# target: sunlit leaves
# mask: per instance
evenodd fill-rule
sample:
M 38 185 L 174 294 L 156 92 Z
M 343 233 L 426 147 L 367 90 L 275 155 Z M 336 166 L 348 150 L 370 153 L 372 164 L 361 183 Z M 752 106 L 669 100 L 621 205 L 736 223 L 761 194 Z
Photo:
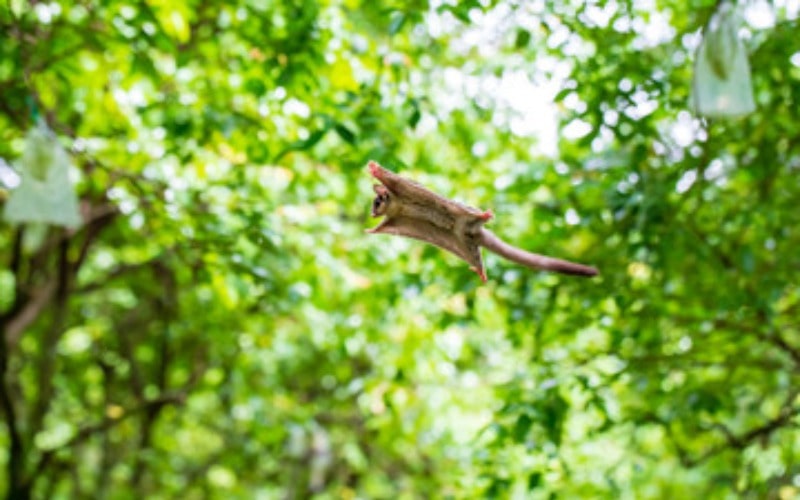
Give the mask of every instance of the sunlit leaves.
M 344 57 L 337 57 L 334 63 L 330 67 L 330 76 L 331 82 L 336 90 L 355 91 L 358 89 L 358 84 L 355 79 L 351 66 Z
M 155 17 L 163 31 L 169 36 L 180 43 L 184 43 L 188 41 L 190 36 L 190 18 L 191 14 L 190 7 L 184 2 L 175 2 L 160 0 L 151 0 L 147 2 L 153 10 Z
M 2 270 L 0 273 L 0 314 L 6 313 L 14 302 L 15 296 L 15 276 L 8 270 Z
M 796 23 L 784 19 L 773 32 L 723 19 L 707 29 L 701 55 L 708 76 L 734 82 L 746 40 L 760 109 L 738 123 L 706 122 L 687 113 L 693 75 L 691 57 L 715 4 L 645 6 L 640 2 L 377 2 L 357 1 L 127 2 L 0 3 L 0 23 L 9 40 L 0 47 L 0 154 L 21 175 L 43 183 L 62 160 L 46 146 L 25 169 L 32 100 L 55 133 L 44 144 L 68 144 L 87 224 L 73 232 L 20 221 L 0 228 L 0 318 L 45 299 L 46 306 L 24 332 L 5 373 L 27 432 L 41 386 L 56 385 L 45 424 L 27 434 L 31 465 L 45 450 L 58 450 L 42 473 L 29 476 L 40 496 L 105 497 L 124 490 L 138 497 L 520 497 L 612 497 L 774 496 L 796 476 L 797 450 L 789 430 L 766 433 L 746 445 L 741 437 L 778 414 L 796 380 L 798 238 L 796 104 L 799 100 Z M 487 255 L 488 284 L 438 250 L 420 244 L 366 237 L 372 181 L 362 168 L 369 157 L 383 162 L 445 194 L 496 212 L 493 230 L 522 247 L 598 265 L 602 276 L 590 281 L 532 272 Z M 68 272 L 63 326 L 50 292 L 58 281 L 59 247 Z M 19 192 L 7 168 L 4 196 Z M 569 127 L 556 135 L 554 117 L 557 113 Z

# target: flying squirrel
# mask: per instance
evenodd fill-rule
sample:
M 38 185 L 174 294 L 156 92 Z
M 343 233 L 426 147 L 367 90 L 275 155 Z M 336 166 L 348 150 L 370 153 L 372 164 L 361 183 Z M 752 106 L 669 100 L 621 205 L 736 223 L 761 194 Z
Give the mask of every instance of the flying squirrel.
M 480 248 L 482 247 L 504 258 L 530 268 L 572 275 L 590 277 L 599 274 L 596 268 L 529 252 L 505 242 L 482 226 L 494 217 L 491 210 L 484 211 L 455 202 L 432 192 L 421 185 L 387 170 L 374 161 L 369 161 L 368 166 L 370 174 L 381 183 L 373 186 L 376 196 L 372 202 L 371 217 L 385 216 L 379 225 L 366 231 L 372 234 L 386 234 L 402 236 L 427 242 L 454 254 L 468 263 L 485 283 L 487 279 Z

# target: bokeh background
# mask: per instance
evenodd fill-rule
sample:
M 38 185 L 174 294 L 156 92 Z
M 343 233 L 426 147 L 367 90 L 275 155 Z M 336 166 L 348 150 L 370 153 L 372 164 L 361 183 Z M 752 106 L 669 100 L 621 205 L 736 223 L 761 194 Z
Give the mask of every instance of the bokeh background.
M 749 57 L 755 112 L 733 119 L 698 117 L 691 108 L 695 54 L 720 3 L 706 0 L 546 1 L 174 0 L 7 1 L 0 3 L 0 207 L 7 211 L 0 225 L 0 490 L 9 498 L 794 498 L 800 495 L 800 123 L 800 31 L 797 0 L 741 1 L 737 34 Z M 590 280 L 533 272 L 488 255 L 485 286 L 461 261 L 433 247 L 397 238 L 366 235 L 372 190 L 364 165 L 371 158 L 439 192 L 496 213 L 490 229 L 524 248 L 598 266 L 602 276 Z M 78 228 L 14 220 L 9 201 L 25 181 L 25 152 L 34 128 L 50 131 L 50 146 L 61 146 L 72 183 L 56 183 L 58 193 L 76 193 L 82 221 Z

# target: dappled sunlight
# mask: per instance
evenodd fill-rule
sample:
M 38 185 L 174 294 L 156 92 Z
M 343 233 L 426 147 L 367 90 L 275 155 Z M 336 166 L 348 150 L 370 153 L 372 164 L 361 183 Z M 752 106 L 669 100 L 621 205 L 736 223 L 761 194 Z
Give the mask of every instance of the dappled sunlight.
M 0 3 L 0 334 L 0 494 L 8 498 L 792 498 L 800 494 L 800 447 L 794 431 L 800 417 L 800 290 L 794 280 L 800 265 L 798 102 L 800 83 L 799 2 L 790 0 L 730 3 L 437 0 L 405 4 L 349 0 L 274 2 L 9 1 Z M 404 179 L 388 185 L 372 160 Z M 383 222 L 396 232 L 366 234 Z

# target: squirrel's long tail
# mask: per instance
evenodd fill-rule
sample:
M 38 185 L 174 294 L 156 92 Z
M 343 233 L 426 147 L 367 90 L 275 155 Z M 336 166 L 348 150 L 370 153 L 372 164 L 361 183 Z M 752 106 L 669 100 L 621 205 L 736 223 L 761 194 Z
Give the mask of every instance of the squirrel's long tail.
M 584 276 L 589 277 L 597 275 L 598 271 L 596 268 L 559 259 L 529 252 L 513 246 L 503 241 L 487 229 L 481 228 L 481 245 L 490 251 L 518 264 L 534 269 L 550 271 L 571 275 Z

